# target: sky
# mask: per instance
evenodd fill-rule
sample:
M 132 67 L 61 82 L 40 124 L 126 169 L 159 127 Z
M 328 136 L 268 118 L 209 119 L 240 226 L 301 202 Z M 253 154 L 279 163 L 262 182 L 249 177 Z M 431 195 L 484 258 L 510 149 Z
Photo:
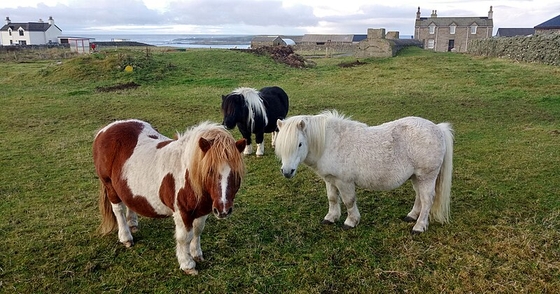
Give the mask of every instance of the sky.
M 531 28 L 560 14 L 560 0 L 442 0 L 438 1 L 382 0 L 92 0 L 21 0 L 11 1 L 1 0 L 0 5 L 0 18 L 9 17 L 12 22 L 35 22 L 41 19 L 46 22 L 51 15 L 63 35 L 98 34 L 208 34 L 269 35 L 336 34 L 366 34 L 368 28 L 384 28 L 388 31 L 399 31 L 401 35 L 413 35 L 414 23 L 418 6 L 422 16 L 429 17 L 432 10 L 436 10 L 439 17 L 476 16 L 488 16 L 489 8 L 493 5 L 494 35 L 498 28 Z

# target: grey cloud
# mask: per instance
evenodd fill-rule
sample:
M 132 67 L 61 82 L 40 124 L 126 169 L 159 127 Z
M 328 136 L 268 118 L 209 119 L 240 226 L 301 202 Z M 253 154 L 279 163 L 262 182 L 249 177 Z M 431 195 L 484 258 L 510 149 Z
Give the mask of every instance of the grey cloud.
M 256 1 L 244 0 L 240 1 L 218 0 L 202 1 L 172 2 L 164 16 L 167 20 L 177 24 L 198 25 L 223 25 L 242 24 L 256 26 L 270 26 L 289 27 L 312 26 L 318 24 L 318 20 L 313 14 L 313 10 L 311 6 L 300 5 L 293 7 L 285 8 L 280 1 Z

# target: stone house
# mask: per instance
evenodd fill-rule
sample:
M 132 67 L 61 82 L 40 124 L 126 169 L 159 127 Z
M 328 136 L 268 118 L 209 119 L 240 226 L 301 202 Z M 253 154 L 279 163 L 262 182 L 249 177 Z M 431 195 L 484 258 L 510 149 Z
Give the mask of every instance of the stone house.
M 251 41 L 251 48 L 256 48 L 266 46 L 285 46 L 287 45 L 285 41 L 279 36 L 255 36 Z
M 8 16 L 7 18 L 6 16 L 5 25 L 0 28 L 0 37 L 1 45 L 5 46 L 14 45 L 40 45 L 58 43 L 58 37 L 61 35 L 62 31 L 54 22 L 54 20 L 51 15 L 46 23 L 41 18 L 38 22 L 16 23 L 12 23 Z
M 450 51 L 463 52 L 467 52 L 468 42 L 473 39 L 482 39 L 492 37 L 493 31 L 493 14 L 491 5 L 487 17 L 438 17 L 436 10 L 433 10 L 430 17 L 421 17 L 420 7 L 417 9 L 414 34 L 414 39 L 422 41 L 424 49 L 442 52 Z
M 535 31 L 535 34 L 539 35 L 548 34 L 560 33 L 560 15 L 557 16 L 538 25 L 534 27 Z
M 499 28 L 496 33 L 496 37 L 507 37 L 526 36 L 530 36 L 535 34 L 535 29 L 533 28 Z

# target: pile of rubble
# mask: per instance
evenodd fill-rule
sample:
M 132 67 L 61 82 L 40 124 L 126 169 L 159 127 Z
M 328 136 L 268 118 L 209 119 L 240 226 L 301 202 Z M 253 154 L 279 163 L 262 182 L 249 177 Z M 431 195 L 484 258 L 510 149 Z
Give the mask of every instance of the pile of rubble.
M 264 46 L 253 49 L 245 49 L 248 51 L 260 55 L 267 55 L 274 59 L 275 61 L 287 64 L 291 67 L 297 68 L 301 68 L 308 67 L 308 65 L 303 57 L 295 53 L 294 52 L 292 46 Z

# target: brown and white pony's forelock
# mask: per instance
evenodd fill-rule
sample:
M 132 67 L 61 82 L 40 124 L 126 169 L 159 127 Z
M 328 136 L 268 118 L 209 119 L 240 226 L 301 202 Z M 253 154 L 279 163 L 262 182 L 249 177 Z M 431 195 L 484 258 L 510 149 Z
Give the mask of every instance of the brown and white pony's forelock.
M 213 180 L 209 178 L 216 175 L 215 167 L 216 169 L 223 163 L 228 163 L 236 179 L 240 180 L 244 176 L 245 169 L 243 157 L 239 150 L 232 148 L 236 143 L 226 130 L 221 127 L 217 127 L 206 131 L 198 136 L 210 142 L 213 147 L 201 148 L 195 148 L 194 154 L 190 159 L 188 172 L 191 186 L 197 198 L 201 197 L 206 189 L 205 184 Z M 198 137 L 194 141 L 199 142 Z

